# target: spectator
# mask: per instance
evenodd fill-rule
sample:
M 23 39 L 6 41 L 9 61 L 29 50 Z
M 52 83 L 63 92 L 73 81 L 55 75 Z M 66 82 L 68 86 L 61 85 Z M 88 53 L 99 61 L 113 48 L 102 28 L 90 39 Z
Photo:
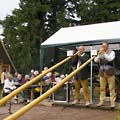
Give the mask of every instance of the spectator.
M 15 83 L 17 81 L 17 77 L 18 73 L 16 71 L 14 74 L 14 78 L 13 79 Z
M 10 94 L 12 90 L 13 91 L 16 87 L 14 85 L 13 75 L 11 73 L 6 80 L 4 82 L 4 88 L 5 96 L 9 94 L 9 92 Z
M 46 74 L 43 78 L 43 79 L 47 85 L 48 84 L 52 82 L 51 81 L 52 73 L 50 72 Z M 46 72 L 44 71 L 48 70 L 48 67 L 44 67 L 44 70 L 41 72 Z
M 39 75 L 39 71 L 37 70 L 35 70 L 33 74 L 31 79 L 35 78 L 36 77 Z
M 30 100 L 29 101 L 30 97 L 30 88 L 28 88 L 23 91 L 25 98 L 25 102 L 29 102 Z M 23 80 L 23 84 L 24 84 L 30 80 L 30 79 L 29 75 L 26 74 Z
M 56 72 L 55 73 L 55 79 L 56 83 L 60 82 L 61 80 L 60 73 Z
M 17 79 L 15 83 L 16 87 L 19 87 L 24 84 L 22 77 L 22 74 L 18 74 L 17 77 Z M 25 102 L 29 102 L 29 99 L 28 98 L 22 90 L 20 93 L 20 94 L 23 98 Z
M 22 85 L 23 83 L 22 74 L 18 74 L 17 77 L 16 81 L 16 85 L 18 85 L 18 87 Z
M 3 85 L 5 80 L 9 77 L 10 73 L 5 69 L 4 69 L 1 75 L 1 84 Z
M 35 82 L 36 86 L 34 89 L 34 97 L 35 99 L 40 96 L 40 90 L 41 92 L 40 84 L 41 84 L 39 80 L 36 84 Z M 35 70 L 34 73 L 34 77 L 37 77 L 39 75 L 39 71 Z
M 32 79 L 34 75 L 34 70 L 32 68 L 31 71 L 29 74 L 30 79 Z
M 30 79 L 29 75 L 25 75 L 24 79 L 23 80 L 23 84 L 24 84 L 30 80 Z

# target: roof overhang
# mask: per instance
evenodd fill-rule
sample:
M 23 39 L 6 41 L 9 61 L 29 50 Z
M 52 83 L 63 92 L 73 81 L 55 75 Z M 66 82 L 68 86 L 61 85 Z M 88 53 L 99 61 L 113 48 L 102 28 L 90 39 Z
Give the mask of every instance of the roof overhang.
M 77 44 L 81 44 L 90 45 L 99 44 L 106 40 L 110 42 L 111 43 L 120 43 L 120 21 L 116 21 L 114 22 L 101 23 L 97 24 L 85 25 L 73 27 L 70 27 L 62 28 L 54 34 L 41 44 L 41 47 L 49 47 L 67 45 Z

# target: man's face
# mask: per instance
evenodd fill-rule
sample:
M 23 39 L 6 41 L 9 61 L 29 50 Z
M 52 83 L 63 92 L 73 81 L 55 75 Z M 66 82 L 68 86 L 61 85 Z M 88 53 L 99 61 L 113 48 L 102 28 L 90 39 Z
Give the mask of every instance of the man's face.
M 13 76 L 11 75 L 9 78 L 10 82 L 11 81 L 13 80 Z
M 25 79 L 28 80 L 29 80 L 29 75 L 25 75 Z
M 22 79 L 22 75 L 20 74 L 19 73 L 17 77 L 19 81 L 20 80 Z
M 84 53 L 84 48 L 85 50 L 84 46 L 80 46 L 78 49 L 79 53 L 78 55 Z
M 108 50 L 109 46 L 107 43 L 103 43 L 102 46 L 103 50 L 106 51 Z

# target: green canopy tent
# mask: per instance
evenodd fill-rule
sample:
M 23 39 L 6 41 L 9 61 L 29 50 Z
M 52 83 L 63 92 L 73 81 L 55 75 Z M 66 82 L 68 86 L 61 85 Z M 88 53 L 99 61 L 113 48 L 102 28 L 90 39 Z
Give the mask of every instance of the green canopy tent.
M 119 41 L 120 37 L 119 26 L 120 28 L 120 21 L 117 21 L 115 22 L 102 23 L 96 24 L 86 25 L 71 27 L 62 28 L 58 31 L 45 41 L 41 44 L 42 48 L 43 46 L 44 48 L 50 46 L 48 47 L 64 45 L 81 43 L 92 44 L 96 44 L 101 43 L 101 41 L 105 40 L 109 40 L 111 42 Z
M 100 46 L 99 45 L 104 41 L 108 41 L 111 45 L 111 49 L 118 50 L 120 49 L 119 45 L 120 41 L 120 30 L 119 32 L 120 26 L 120 21 L 114 21 L 116 22 L 99 23 L 100 24 L 83 25 L 79 26 L 71 27 L 62 28 L 59 30 L 45 41 L 41 44 L 40 57 L 40 64 L 41 68 L 43 67 L 44 55 L 44 51 L 49 48 L 54 48 L 56 47 L 62 49 L 72 49 L 76 47 L 76 46 L 83 45 L 87 46 L 87 50 L 89 51 L 93 49 L 97 49 L 98 50 Z M 91 64 L 91 72 L 92 70 L 92 62 Z M 91 73 L 91 78 L 92 76 L 92 71 Z M 92 81 L 91 82 L 91 87 L 92 85 Z M 92 78 L 90 79 L 92 80 Z
M 48 48 L 55 48 L 55 47 L 63 49 L 71 49 L 70 45 L 71 46 L 73 46 L 72 48 L 79 45 L 84 45 L 91 46 L 100 44 L 104 41 L 106 40 L 110 43 L 111 43 L 115 44 L 120 42 L 120 30 L 119 32 L 120 25 L 120 21 L 117 21 L 113 22 L 102 23 L 96 24 L 86 25 L 71 27 L 62 28 L 59 30 L 45 41 L 41 44 L 40 57 L 40 63 L 41 69 L 43 65 L 44 51 Z M 51 54 L 47 55 L 50 56 Z

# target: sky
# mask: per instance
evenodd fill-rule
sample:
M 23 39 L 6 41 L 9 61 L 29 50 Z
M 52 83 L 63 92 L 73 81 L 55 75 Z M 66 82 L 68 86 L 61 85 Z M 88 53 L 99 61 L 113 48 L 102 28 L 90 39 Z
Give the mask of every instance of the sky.
M 13 10 L 16 8 L 19 8 L 19 0 L 0 0 L 0 20 L 6 19 L 4 18 L 8 15 L 11 15 Z M 0 25 L 0 35 L 2 32 L 2 28 Z
M 13 9 L 14 11 L 15 8 L 19 8 L 19 0 L 0 0 L 0 19 L 4 20 L 3 19 L 8 15 L 11 15 Z

